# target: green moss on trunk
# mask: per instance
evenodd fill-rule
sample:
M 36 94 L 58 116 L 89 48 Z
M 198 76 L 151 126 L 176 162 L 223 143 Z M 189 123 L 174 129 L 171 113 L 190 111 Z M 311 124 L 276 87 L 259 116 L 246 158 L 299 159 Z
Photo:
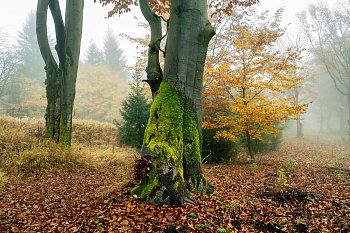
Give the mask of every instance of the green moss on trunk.
M 182 129 L 183 121 L 183 106 L 178 92 L 171 87 L 168 83 L 164 82 L 160 85 L 159 92 L 154 101 L 150 113 L 150 118 L 145 132 L 144 145 L 151 153 L 153 162 L 149 174 L 145 177 L 140 186 L 133 189 L 133 193 L 138 195 L 149 202 L 153 203 L 182 204 L 183 198 L 186 194 L 185 183 L 183 173 L 183 161 L 182 157 L 183 145 L 183 133 Z
M 51 139 L 58 143 L 59 137 L 58 139 L 59 129 L 59 120 L 60 112 L 60 99 L 59 92 L 61 87 L 59 80 L 59 71 L 56 64 L 49 64 L 45 67 L 46 73 L 46 78 L 45 82 L 46 86 L 46 90 L 47 104 L 45 116 L 46 128 L 44 137 L 44 141 Z
M 70 137 L 71 131 L 67 130 L 69 129 L 69 123 L 67 119 L 67 118 L 64 117 L 62 113 L 61 115 L 60 120 L 60 132 L 59 141 L 61 146 L 67 148 L 69 148 L 71 145 L 71 141 Z
M 150 153 L 152 160 L 152 166 L 150 171 L 140 184 L 132 190 L 132 194 L 135 194 L 149 202 L 159 204 L 182 204 L 185 198 L 188 194 L 187 184 L 193 187 L 196 192 L 201 193 L 207 193 L 208 185 L 202 173 L 201 164 L 200 139 L 196 119 L 189 108 L 183 102 L 181 95 L 172 87 L 167 82 L 162 82 L 158 93 L 153 103 L 150 114 L 150 118 L 145 133 L 144 142 L 144 146 Z
M 201 140 L 196 119 L 191 111 L 188 107 L 185 107 L 183 117 L 184 115 L 183 127 L 183 131 L 184 149 L 183 153 L 184 161 L 184 175 L 185 179 L 190 185 L 196 193 L 207 194 L 214 192 L 213 191 L 211 186 L 210 188 L 208 183 L 205 179 L 203 174 L 201 164 L 202 164 L 201 151 Z

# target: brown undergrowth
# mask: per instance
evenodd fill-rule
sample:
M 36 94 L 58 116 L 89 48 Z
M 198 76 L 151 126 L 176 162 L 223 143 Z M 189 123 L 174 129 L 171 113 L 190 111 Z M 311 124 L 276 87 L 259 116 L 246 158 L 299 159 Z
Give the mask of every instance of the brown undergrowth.
M 108 165 L 125 159 L 131 155 L 137 154 L 136 150 L 128 148 L 124 148 L 117 138 L 114 125 L 106 123 L 102 123 L 94 121 L 79 120 L 73 121 L 73 145 L 71 149 L 64 149 L 55 143 L 50 141 L 43 143 L 42 138 L 44 131 L 44 123 L 42 120 L 26 119 L 18 119 L 5 116 L 0 116 L 0 169 L 4 173 L 19 175 L 38 172 L 59 172 L 63 169 L 75 169 L 79 167 Z
M 349 146 L 341 143 L 317 143 L 312 139 L 307 140 L 286 139 L 278 150 L 259 156 L 256 165 L 249 164 L 243 156 L 235 164 L 223 165 L 206 165 L 204 169 L 207 177 L 215 186 L 215 194 L 211 196 L 196 196 L 197 204 L 173 207 L 162 205 L 150 205 L 130 195 L 130 190 L 124 186 L 131 178 L 136 150 L 124 148 L 116 142 L 112 145 L 112 140 L 104 140 L 102 134 L 97 139 L 101 142 L 97 145 L 86 131 L 75 143 L 70 153 L 76 153 L 79 159 L 84 158 L 81 165 L 76 165 L 69 169 L 61 168 L 53 172 L 46 170 L 36 173 L 30 172 L 21 177 L 2 171 L 6 176 L 7 181 L 0 196 L 0 232 L 163 232 L 171 228 L 175 232 L 350 232 L 350 169 Z M 2 133 L 1 140 L 11 132 L 17 134 L 1 142 L 2 149 L 17 148 L 22 151 L 22 143 L 31 144 L 42 154 L 48 153 L 43 148 L 56 154 L 58 149 L 51 145 L 41 147 L 37 144 L 34 133 L 24 124 L 31 134 L 15 130 Z M 35 124 L 30 128 L 36 130 Z

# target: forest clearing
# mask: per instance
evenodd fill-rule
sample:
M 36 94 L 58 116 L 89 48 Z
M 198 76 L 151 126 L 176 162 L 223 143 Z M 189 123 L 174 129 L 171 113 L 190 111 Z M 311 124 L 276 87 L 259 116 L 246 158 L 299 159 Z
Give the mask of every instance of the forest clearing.
M 126 186 L 132 178 L 134 161 L 138 153 L 135 149 L 126 148 L 111 139 L 116 138 L 112 125 L 83 121 L 76 122 L 73 137 L 74 145 L 63 160 L 62 149 L 54 145 L 43 146 L 38 140 L 36 133 L 40 132 L 40 122 L 29 120 L 20 120 L 1 116 L 0 145 L 3 156 L 9 155 L 22 158 L 21 162 L 11 161 L 17 165 L 17 171 L 12 167 L 8 168 L 7 179 L 0 196 L 0 232 L 350 232 L 350 170 L 349 145 L 313 137 L 303 139 L 287 138 L 278 149 L 258 156 L 255 166 L 247 161 L 247 155 L 241 153 L 235 163 L 229 164 L 204 165 L 204 171 L 207 178 L 216 187 L 213 195 L 194 195 L 197 201 L 195 205 L 188 204 L 183 206 L 151 205 L 130 194 L 131 187 Z M 51 157 L 62 158 L 52 162 L 56 168 L 50 167 L 50 161 L 36 161 L 34 156 L 29 159 L 31 152 L 51 153 Z M 30 169 L 36 166 L 39 170 L 35 172 Z

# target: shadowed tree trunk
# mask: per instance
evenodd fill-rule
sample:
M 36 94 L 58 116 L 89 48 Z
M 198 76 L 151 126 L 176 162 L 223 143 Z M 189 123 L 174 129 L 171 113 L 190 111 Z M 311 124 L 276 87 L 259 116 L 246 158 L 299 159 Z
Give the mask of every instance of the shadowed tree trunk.
M 150 171 L 139 186 L 135 187 L 131 192 L 152 203 L 181 204 L 187 201 L 192 201 L 189 197 L 189 191 L 194 191 L 198 193 L 211 193 L 213 189 L 204 178 L 201 165 L 201 132 L 202 110 L 202 82 L 204 65 L 209 41 L 215 32 L 208 20 L 207 5 L 207 0 L 171 0 L 171 9 L 165 55 L 164 77 L 158 90 L 157 86 L 152 86 L 153 76 L 151 70 L 155 70 L 160 74 L 159 59 L 157 63 L 158 50 L 154 56 L 148 55 L 154 62 L 149 60 L 147 69 L 148 79 L 153 92 L 158 91 L 151 108 L 150 118 L 145 132 L 143 153 L 151 157 L 152 163 Z M 154 17 L 154 24 L 160 25 L 160 20 L 150 9 L 146 0 L 140 0 L 140 6 L 145 17 L 151 25 L 153 40 L 150 44 L 149 52 L 153 52 L 157 47 L 157 41 L 161 39 L 161 31 L 156 33 L 149 18 Z
M 46 85 L 47 107 L 45 116 L 46 122 L 46 129 L 45 138 L 51 138 L 58 142 L 63 146 L 70 147 L 71 143 L 72 123 L 72 116 L 75 93 L 75 87 L 79 60 L 82 29 L 83 12 L 84 0 L 66 0 L 66 6 L 65 23 L 63 20 L 58 0 L 38 0 L 37 9 L 37 27 L 36 27 L 39 46 L 45 63 L 46 77 Z M 57 43 L 55 47 L 59 60 L 59 66 L 52 55 L 48 42 L 47 29 L 47 16 L 48 6 L 54 21 L 55 27 L 56 39 Z

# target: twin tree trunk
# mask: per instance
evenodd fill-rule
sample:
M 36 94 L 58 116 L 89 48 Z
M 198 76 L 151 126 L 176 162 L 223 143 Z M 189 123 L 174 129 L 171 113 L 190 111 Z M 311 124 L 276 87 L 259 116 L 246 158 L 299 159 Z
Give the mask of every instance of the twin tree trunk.
M 214 29 L 208 21 L 207 0 L 172 0 L 165 56 L 164 77 L 159 65 L 159 47 L 158 43 L 161 38 L 161 32 L 153 30 L 161 30 L 159 17 L 152 12 L 148 5 L 147 0 L 140 0 L 140 6 L 144 15 L 151 27 L 152 35 L 149 52 L 154 52 L 148 56 L 147 78 L 152 90 L 156 95 L 151 108 L 150 118 L 145 132 L 143 152 L 151 158 L 152 162 L 151 169 L 140 185 L 134 188 L 132 192 L 149 202 L 158 204 L 162 203 L 169 204 L 182 204 L 188 200 L 189 191 L 194 191 L 198 193 L 209 193 L 213 191 L 213 187 L 205 180 L 201 166 L 201 149 L 202 93 L 202 80 L 205 60 L 209 41 L 215 33 Z
M 38 41 L 41 53 L 45 63 L 46 77 L 46 89 L 47 105 L 45 117 L 46 123 L 45 139 L 52 139 L 66 147 L 70 147 L 71 143 L 72 125 L 72 118 L 73 106 L 75 95 L 75 88 L 80 51 L 80 47 L 82 32 L 82 27 L 84 0 L 66 0 L 66 6 L 65 23 L 63 20 L 58 0 L 38 0 L 36 18 L 36 28 Z M 47 27 L 47 13 L 49 7 L 53 18 L 55 26 L 56 38 L 57 43 L 55 47 L 59 61 L 59 66 L 52 55 L 48 38 Z

